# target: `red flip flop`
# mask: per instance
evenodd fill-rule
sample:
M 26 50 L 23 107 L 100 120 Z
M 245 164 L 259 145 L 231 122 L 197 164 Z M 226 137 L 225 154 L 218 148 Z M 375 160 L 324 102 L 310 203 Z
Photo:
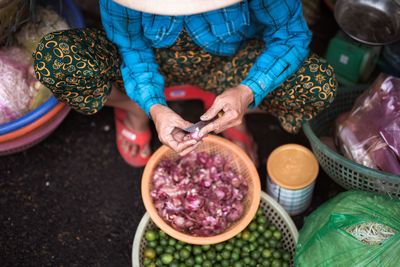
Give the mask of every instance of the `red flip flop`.
M 251 151 L 253 151 L 256 158 L 255 157 L 255 162 L 257 165 L 258 159 L 257 160 L 256 146 L 252 137 L 245 133 L 235 128 L 230 128 L 221 133 L 223 136 L 233 142 L 238 142 L 243 143 L 246 148 L 246 150 Z
M 124 122 L 127 117 L 127 112 L 118 108 L 114 109 L 116 128 L 116 141 L 118 150 L 123 159 L 130 165 L 137 168 L 145 166 L 151 156 L 142 157 L 141 151 L 145 146 L 150 143 L 151 139 L 151 133 L 150 129 L 144 132 L 136 132 L 126 126 Z M 124 140 L 132 144 L 139 146 L 139 148 L 135 156 L 132 156 L 129 150 L 127 152 L 123 148 Z

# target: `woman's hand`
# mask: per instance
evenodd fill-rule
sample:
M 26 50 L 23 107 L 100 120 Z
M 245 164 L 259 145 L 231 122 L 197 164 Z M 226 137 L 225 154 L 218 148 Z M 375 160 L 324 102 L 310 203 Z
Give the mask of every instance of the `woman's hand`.
M 156 127 L 158 133 L 158 137 L 161 142 L 169 147 L 178 153 L 182 156 L 190 152 L 196 148 L 200 144 L 201 143 L 193 139 L 188 140 L 187 135 L 183 130 L 193 124 L 184 120 L 177 114 L 172 110 L 165 106 L 157 104 L 151 107 L 150 112 Z
M 223 115 L 200 130 L 199 137 L 201 138 L 211 132 L 219 133 L 227 129 L 238 125 L 242 123 L 243 118 L 248 107 L 253 100 L 253 94 L 252 90 L 248 87 L 244 85 L 239 85 L 239 86 L 229 89 L 225 91 L 220 95 L 216 98 L 213 104 L 209 110 L 202 116 L 201 115 L 201 120 L 208 120 L 212 119 L 217 116 L 219 112 L 223 111 Z

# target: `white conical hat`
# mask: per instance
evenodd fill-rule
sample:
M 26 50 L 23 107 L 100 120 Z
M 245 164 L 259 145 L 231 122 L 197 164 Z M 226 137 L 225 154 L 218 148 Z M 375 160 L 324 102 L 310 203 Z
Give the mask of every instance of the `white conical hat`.
M 155 14 L 160 15 L 177 16 L 184 15 L 191 15 L 206 12 L 223 8 L 234 4 L 243 1 L 241 0 L 112 0 L 119 4 L 135 10 L 147 13 Z

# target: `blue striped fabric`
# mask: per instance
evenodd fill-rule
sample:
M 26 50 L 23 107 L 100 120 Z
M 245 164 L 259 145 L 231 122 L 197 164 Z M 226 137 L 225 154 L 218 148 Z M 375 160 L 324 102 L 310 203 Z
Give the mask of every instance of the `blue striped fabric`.
M 253 38 L 258 38 L 264 40 L 266 46 L 264 51 L 255 62 L 247 77 L 241 83 L 250 87 L 254 94 L 254 101 L 250 107 L 256 107 L 266 95 L 277 87 L 296 71 L 308 54 L 308 48 L 311 38 L 311 34 L 303 17 L 301 4 L 301 0 L 246 0 L 228 7 L 214 11 L 188 16 L 164 16 L 144 13 L 126 8 L 110 0 L 100 0 L 100 7 L 103 25 L 109 39 L 118 46 L 122 59 L 121 71 L 128 96 L 140 105 L 145 112 L 149 113 L 150 107 L 155 104 L 161 104 L 166 105 L 164 94 L 164 81 L 156 63 L 153 48 L 163 48 L 173 45 L 181 31 L 185 28 L 195 43 L 211 54 L 223 56 L 233 56 L 246 40 Z

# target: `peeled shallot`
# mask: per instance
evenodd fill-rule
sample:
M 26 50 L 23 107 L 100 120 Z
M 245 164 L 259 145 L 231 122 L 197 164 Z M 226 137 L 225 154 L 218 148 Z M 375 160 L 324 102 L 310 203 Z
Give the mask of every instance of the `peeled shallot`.
M 160 162 L 155 170 L 152 182 L 151 196 L 155 206 L 160 216 L 176 230 L 196 236 L 212 236 L 221 233 L 231 225 L 242 217 L 244 210 L 243 202 L 248 190 L 248 186 L 246 181 L 241 175 L 237 174 L 228 160 L 217 154 L 213 155 L 203 152 L 193 152 L 185 156 L 174 160 L 164 160 Z

